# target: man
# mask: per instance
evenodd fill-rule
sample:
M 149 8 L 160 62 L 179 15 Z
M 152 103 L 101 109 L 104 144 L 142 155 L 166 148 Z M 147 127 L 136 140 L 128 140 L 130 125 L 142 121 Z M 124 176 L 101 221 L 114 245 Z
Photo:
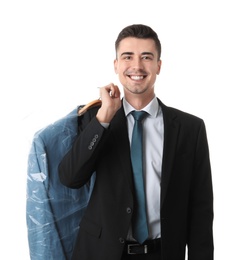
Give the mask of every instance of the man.
M 155 96 L 154 85 L 161 68 L 161 45 L 157 35 L 150 27 L 139 24 L 125 27 L 118 36 L 115 44 L 116 50 L 116 58 L 114 62 L 114 68 L 124 89 L 124 96 L 121 100 L 119 88 L 113 84 L 100 88 L 101 106 L 90 109 L 78 119 L 79 134 L 71 149 L 61 162 L 59 169 L 60 181 L 69 188 L 79 188 L 86 184 L 95 172 L 96 180 L 90 200 L 84 216 L 81 222 L 78 236 L 73 254 L 73 259 L 86 260 L 154 259 L 175 260 L 185 260 L 185 249 L 187 245 L 189 260 L 213 260 L 213 236 L 212 232 L 213 212 L 213 196 L 209 153 L 205 127 L 203 120 L 194 116 L 166 106 Z M 142 149 L 136 148 L 132 152 L 132 145 L 138 142 L 139 137 L 133 142 L 134 130 L 134 110 L 147 112 L 145 117 L 142 121 L 143 133 L 143 164 L 138 167 L 143 167 L 144 183 L 140 190 L 144 191 L 145 198 L 138 202 L 139 194 L 137 188 L 140 175 L 135 179 L 136 166 L 142 159 L 134 161 L 134 153 Z M 142 208 L 147 221 L 147 230 L 137 228 L 137 232 L 144 231 L 147 236 L 145 240 L 138 240 L 135 231 L 136 215 Z

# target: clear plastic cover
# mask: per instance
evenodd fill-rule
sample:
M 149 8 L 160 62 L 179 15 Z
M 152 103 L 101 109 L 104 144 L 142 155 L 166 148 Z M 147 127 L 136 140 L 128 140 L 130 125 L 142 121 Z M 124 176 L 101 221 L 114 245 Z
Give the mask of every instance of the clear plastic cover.
M 91 179 L 90 183 L 79 189 L 69 189 L 61 184 L 58 175 L 58 166 L 60 161 L 71 147 L 73 142 L 77 135 L 77 113 L 78 107 L 69 114 L 63 118 L 44 128 L 35 133 L 32 142 L 28 158 L 27 181 L 27 190 L 26 213 L 30 259 L 35 260 L 58 260 L 71 259 L 73 248 L 79 228 L 79 224 L 89 199 L 94 184 L 95 174 Z

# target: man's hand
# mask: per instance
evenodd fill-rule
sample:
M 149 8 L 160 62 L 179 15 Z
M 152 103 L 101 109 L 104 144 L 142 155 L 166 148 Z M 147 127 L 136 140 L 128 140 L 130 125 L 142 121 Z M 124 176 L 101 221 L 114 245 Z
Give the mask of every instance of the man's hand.
M 110 123 L 110 122 L 114 116 L 121 106 L 120 90 L 119 90 L 118 86 L 117 86 L 112 83 L 108 85 L 100 88 L 100 98 L 102 102 L 101 108 L 98 111 L 96 116 L 99 122 L 102 123 Z

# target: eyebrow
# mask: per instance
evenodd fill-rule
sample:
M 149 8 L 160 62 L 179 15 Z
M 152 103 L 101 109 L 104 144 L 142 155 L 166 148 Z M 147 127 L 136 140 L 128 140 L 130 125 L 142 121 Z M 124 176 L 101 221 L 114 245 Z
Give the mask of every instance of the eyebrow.
M 121 56 L 126 55 L 133 55 L 135 53 L 131 52 L 123 52 L 121 55 Z
M 154 57 L 154 54 L 151 52 L 144 52 L 140 54 L 143 55 L 150 55 Z M 135 53 L 131 52 L 123 52 L 121 55 L 121 56 L 126 55 L 132 55 Z

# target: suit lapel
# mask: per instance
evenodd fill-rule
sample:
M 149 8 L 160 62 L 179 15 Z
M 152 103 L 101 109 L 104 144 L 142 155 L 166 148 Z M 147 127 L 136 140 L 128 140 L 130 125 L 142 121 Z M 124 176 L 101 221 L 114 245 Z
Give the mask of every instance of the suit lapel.
M 161 191 L 161 208 L 163 204 L 166 196 L 169 182 L 171 174 L 172 174 L 172 168 L 175 156 L 177 141 L 179 130 L 179 123 L 178 123 L 176 115 L 159 100 L 159 102 L 161 106 L 163 114 L 164 126 L 164 142 L 163 153 L 162 170 Z
M 124 112 L 123 105 L 117 112 L 110 125 L 110 129 L 112 132 L 114 140 L 116 144 L 118 155 L 120 159 L 120 161 L 122 165 L 123 173 L 128 179 L 128 181 L 130 185 L 130 187 L 133 187 L 132 176 L 132 169 L 130 157 L 130 146 L 128 134 L 126 117 Z

